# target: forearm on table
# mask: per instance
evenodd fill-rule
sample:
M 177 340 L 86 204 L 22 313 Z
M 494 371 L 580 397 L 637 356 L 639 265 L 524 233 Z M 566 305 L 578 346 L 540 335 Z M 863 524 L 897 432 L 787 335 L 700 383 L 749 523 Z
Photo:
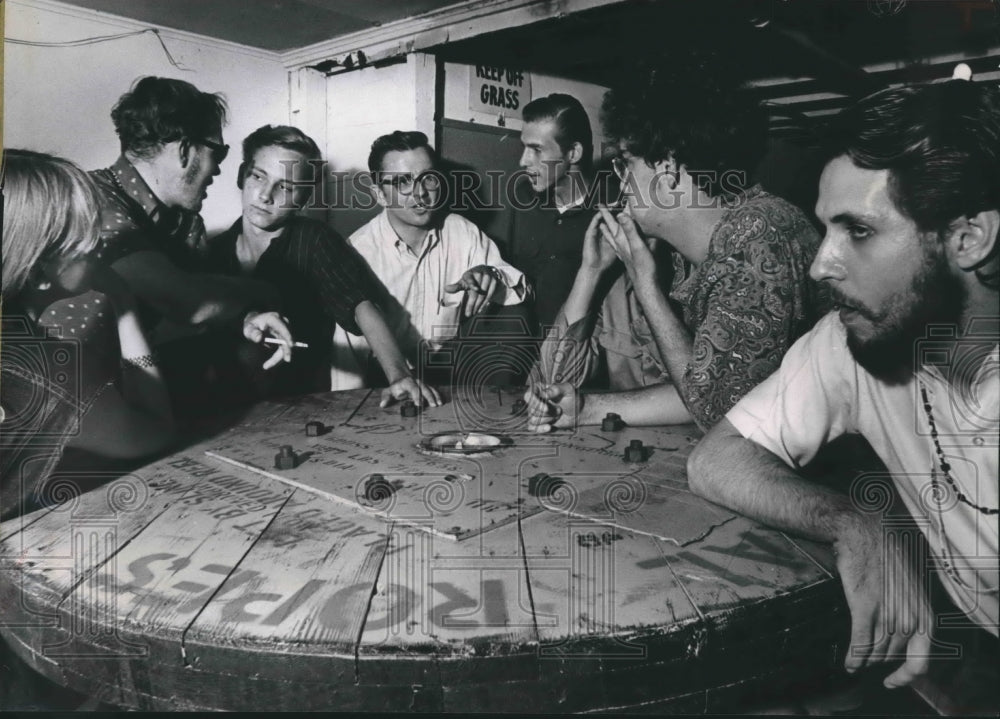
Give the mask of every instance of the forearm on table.
M 661 384 L 630 391 L 607 393 L 584 393 L 583 407 L 578 417 L 578 423 L 582 425 L 599 425 L 607 413 L 612 412 L 616 413 L 628 424 L 634 426 L 642 426 L 668 424 L 680 424 L 692 421 L 691 417 L 680 398 L 675 387 L 669 384 Z
M 835 542 L 848 532 L 866 530 L 870 523 L 854 508 L 848 496 L 803 479 L 780 458 L 756 443 L 743 437 L 725 417 L 696 446 L 688 461 L 688 476 L 691 489 L 699 495 L 767 525 L 824 542 Z
M 581 267 L 577 274 L 573 284 L 561 311 L 565 317 L 568 325 L 572 325 L 586 316 L 591 312 L 594 299 L 602 273 Z
M 593 337 L 594 321 L 588 316 L 573 325 L 568 324 L 561 312 L 541 346 L 539 359 L 532 371 L 533 381 L 545 383 L 568 382 L 578 388 L 591 376 L 597 364 L 599 348 Z
M 681 383 L 692 358 L 693 342 L 691 333 L 678 316 L 665 297 L 656 286 L 655 279 L 649 279 L 635 283 L 636 294 L 658 350 L 669 374 L 674 383 Z
M 409 367 L 395 339 L 378 308 L 371 301 L 365 300 L 357 305 L 355 309 L 355 319 L 370 347 L 383 370 L 390 384 L 411 375 Z
M 170 397 L 150 347 L 143 333 L 136 313 L 132 307 L 122 307 L 119 311 L 117 324 L 122 363 L 121 384 L 121 393 L 124 400 L 131 406 L 150 415 L 153 420 L 163 422 L 172 432 L 173 420 Z

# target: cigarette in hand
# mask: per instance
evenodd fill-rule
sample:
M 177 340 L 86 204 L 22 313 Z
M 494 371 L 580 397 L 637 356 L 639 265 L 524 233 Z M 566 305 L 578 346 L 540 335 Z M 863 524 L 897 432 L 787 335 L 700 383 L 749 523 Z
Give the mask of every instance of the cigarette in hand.
M 270 344 L 283 345 L 288 346 L 288 343 L 284 340 L 279 338 L 269 337 L 265 337 L 263 340 L 264 343 Z M 296 341 L 292 343 L 293 348 L 294 347 L 308 348 L 308 344 L 301 342 Z

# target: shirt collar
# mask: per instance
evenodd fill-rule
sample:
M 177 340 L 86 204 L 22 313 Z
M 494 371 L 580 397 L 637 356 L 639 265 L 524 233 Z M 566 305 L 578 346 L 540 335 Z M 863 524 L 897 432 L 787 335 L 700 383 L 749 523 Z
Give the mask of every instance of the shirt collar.
M 129 160 L 123 155 L 112 165 L 111 170 L 120 186 L 127 195 L 141 206 L 146 215 L 155 220 L 167 209 L 159 200 Z
M 398 235 L 389 220 L 387 210 L 383 210 L 376 222 L 380 243 L 384 246 L 393 246 L 398 253 L 413 254 L 410 249 Z M 436 224 L 430 228 L 421 243 L 417 257 L 422 257 L 439 241 L 439 228 Z
M 723 205 L 729 209 L 736 209 L 742 207 L 743 204 L 758 197 L 764 193 L 763 187 L 758 182 L 742 191 L 738 192 L 731 196 L 723 199 Z
M 577 196 L 577 198 L 571 203 L 564 205 L 556 205 L 555 209 L 561 215 L 572 209 L 582 206 L 586 200 L 586 196 Z

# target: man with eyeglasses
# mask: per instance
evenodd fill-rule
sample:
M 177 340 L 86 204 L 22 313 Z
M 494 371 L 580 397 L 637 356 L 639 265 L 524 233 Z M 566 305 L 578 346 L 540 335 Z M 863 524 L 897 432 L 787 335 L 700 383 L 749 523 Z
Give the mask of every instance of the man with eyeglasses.
M 605 136 L 618 144 L 616 164 L 627 206 L 617 217 L 606 207 L 595 215 L 584 238 L 581 266 L 555 328 L 544 343 L 532 390 L 528 392 L 530 426 L 537 431 L 599 423 L 609 411 L 633 425 L 695 422 L 704 429 L 712 427 L 741 396 L 774 371 L 790 344 L 818 317 L 817 287 L 808 279 L 808 268 L 820 238 L 801 210 L 748 181 L 764 149 L 766 118 L 755 101 L 722 73 L 710 78 L 711 57 L 697 71 L 674 58 L 645 72 L 621 73 L 619 83 L 605 95 L 602 113 Z M 580 393 L 578 389 L 603 361 L 607 364 L 611 393 Z M 672 267 L 656 258 L 665 248 L 673 251 Z
M 447 198 L 443 175 L 435 169 L 436 156 L 424 133 L 397 131 L 374 140 L 368 160 L 373 195 L 383 211 L 349 237 L 349 242 L 367 263 L 381 291 L 378 303 L 402 351 L 412 361 L 418 361 L 420 343 L 427 342 L 430 349 L 437 349 L 458 336 L 461 324 L 495 305 L 516 305 L 523 301 L 529 289 L 522 273 L 503 260 L 495 243 L 470 221 L 441 207 Z M 341 371 L 335 377 L 335 388 L 346 388 L 358 380 L 369 350 L 364 340 L 348 337 L 341 327 L 335 335 L 338 350 L 335 364 Z
M 229 151 L 221 136 L 227 108 L 221 95 L 202 92 L 188 82 L 158 77 L 142 77 L 117 102 L 111 114 L 123 153 L 111 167 L 91 172 L 101 198 L 100 218 L 101 240 L 93 255 L 119 272 L 139 300 L 141 318 L 179 412 L 195 411 L 205 398 L 198 340 L 191 335 L 203 330 L 228 331 L 242 319 L 244 337 L 260 343 L 268 332 L 285 341 L 265 364 L 266 368 L 290 359 L 292 337 L 280 316 L 274 311 L 279 297 L 273 287 L 260 281 L 201 273 L 200 254 L 205 244 L 205 228 L 199 213 L 207 191 Z M 78 317 L 55 318 L 51 322 L 72 324 Z

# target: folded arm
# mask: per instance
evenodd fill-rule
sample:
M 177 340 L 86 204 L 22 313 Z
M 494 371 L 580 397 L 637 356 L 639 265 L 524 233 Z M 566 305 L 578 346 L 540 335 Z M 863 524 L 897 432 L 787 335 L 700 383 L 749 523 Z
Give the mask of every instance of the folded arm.
M 116 386 L 108 387 L 93 403 L 84 418 L 79 434 L 70 441 L 70 446 L 108 457 L 125 459 L 142 457 L 163 450 L 173 441 L 175 428 L 169 395 L 139 322 L 132 297 L 124 281 L 111 270 L 96 263 L 92 275 L 94 288 L 106 294 L 116 313 L 121 359 L 121 377 Z
M 192 325 L 230 321 L 241 318 L 251 309 L 275 308 L 278 303 L 278 294 L 272 286 L 261 281 L 217 275 L 188 272 L 179 268 L 163 253 L 153 250 L 140 250 L 114 261 L 113 267 L 125 280 L 134 294 L 167 318 L 175 322 Z
M 725 418 L 706 435 L 688 459 L 689 484 L 696 493 L 770 526 L 832 544 L 852 619 L 850 647 L 844 664 L 849 672 L 880 662 L 905 659 L 904 663 L 884 680 L 887 687 L 903 686 L 927 671 L 933 621 L 923 575 L 913 569 L 916 551 L 905 543 L 887 542 L 880 514 L 860 512 L 846 495 L 806 481 L 777 456 L 744 436 Z

